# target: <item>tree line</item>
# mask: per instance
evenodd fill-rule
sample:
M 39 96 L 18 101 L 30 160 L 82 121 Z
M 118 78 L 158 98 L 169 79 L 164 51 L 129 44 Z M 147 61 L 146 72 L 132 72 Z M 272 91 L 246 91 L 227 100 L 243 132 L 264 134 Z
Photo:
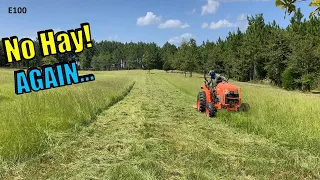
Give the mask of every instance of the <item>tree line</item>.
M 154 43 L 136 42 L 138 43 L 128 42 L 105 41 L 97 42 L 93 41 L 93 47 L 85 50 L 81 53 L 77 54 L 73 53 L 59 54 L 43 58 L 38 55 L 32 60 L 25 61 L 9 64 L 9 66 L 22 67 L 39 66 L 43 64 L 52 64 L 56 62 L 67 62 L 71 60 L 77 60 L 80 64 L 81 69 L 90 70 L 99 70 L 144 69 L 148 70 L 153 69 L 162 69 L 166 71 L 175 70 L 180 70 L 191 76 L 193 72 L 202 73 L 207 72 L 211 69 L 223 74 L 227 74 L 232 78 L 236 80 L 245 82 L 250 81 L 263 80 L 267 79 L 274 85 L 290 90 L 298 89 L 309 91 L 320 86 L 320 20 L 319 16 L 306 20 L 299 8 L 290 20 L 290 24 L 286 27 L 282 28 L 274 21 L 266 23 L 262 14 L 257 14 L 253 16 L 247 17 L 248 23 L 248 27 L 243 33 L 239 28 L 235 31 L 229 33 L 225 39 L 220 38 L 215 42 L 205 41 L 198 45 L 195 39 L 184 41 L 178 46 L 167 42 L 161 47 Z M 3 47 L 0 45 L 0 66 L 8 66 L 3 55 Z M 36 39 L 35 45 L 39 52 L 39 44 Z

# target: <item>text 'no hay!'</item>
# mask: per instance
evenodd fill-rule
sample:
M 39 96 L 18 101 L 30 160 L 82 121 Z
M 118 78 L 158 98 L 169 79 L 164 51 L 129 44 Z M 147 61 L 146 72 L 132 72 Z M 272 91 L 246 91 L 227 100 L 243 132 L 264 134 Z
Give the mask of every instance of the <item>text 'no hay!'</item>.
M 39 42 L 40 46 L 41 54 L 43 57 L 60 53 L 62 54 L 68 52 L 72 52 L 79 53 L 83 51 L 85 47 L 90 48 L 92 47 L 90 28 L 89 23 L 83 23 L 80 28 L 73 30 L 64 31 L 60 31 L 56 33 L 51 29 L 37 32 Z M 30 38 L 24 38 L 19 41 L 17 36 L 13 36 L 10 38 L 3 38 L 2 41 L 5 53 L 6 58 L 9 63 L 16 61 L 29 60 L 33 59 L 36 55 L 36 51 L 34 43 Z

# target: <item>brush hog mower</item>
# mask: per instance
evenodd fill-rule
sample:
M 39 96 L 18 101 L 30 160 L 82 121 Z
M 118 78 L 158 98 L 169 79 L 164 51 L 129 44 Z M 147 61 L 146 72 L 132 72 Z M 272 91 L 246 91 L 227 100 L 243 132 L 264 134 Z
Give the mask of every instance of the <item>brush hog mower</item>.
M 228 111 L 248 111 L 250 107 L 248 103 L 242 103 L 242 92 L 240 87 L 240 89 L 234 85 L 228 83 L 228 80 L 226 81 L 217 82 L 217 84 L 215 88 L 213 88 L 207 85 L 208 80 L 207 80 L 205 76 L 204 75 L 205 81 L 205 85 L 201 86 L 202 91 L 198 93 L 197 102 L 197 110 L 201 112 L 205 112 L 207 117 L 214 117 L 219 109 L 224 109 Z

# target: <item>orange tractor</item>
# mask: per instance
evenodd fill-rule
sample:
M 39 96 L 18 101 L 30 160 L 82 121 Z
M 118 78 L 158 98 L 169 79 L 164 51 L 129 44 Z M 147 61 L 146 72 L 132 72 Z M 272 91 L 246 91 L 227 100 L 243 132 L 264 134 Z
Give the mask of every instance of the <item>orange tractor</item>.
M 240 89 L 234 85 L 228 83 L 228 79 L 227 81 L 218 81 L 216 86 L 217 87 L 213 88 L 207 85 L 208 79 L 207 81 L 206 76 L 204 76 L 205 80 L 205 85 L 201 86 L 202 91 L 198 93 L 197 102 L 197 110 L 201 112 L 205 112 L 207 117 L 214 117 L 216 114 L 218 109 L 225 109 L 228 111 L 248 111 L 250 107 L 248 103 L 242 103 L 242 91 L 240 87 Z

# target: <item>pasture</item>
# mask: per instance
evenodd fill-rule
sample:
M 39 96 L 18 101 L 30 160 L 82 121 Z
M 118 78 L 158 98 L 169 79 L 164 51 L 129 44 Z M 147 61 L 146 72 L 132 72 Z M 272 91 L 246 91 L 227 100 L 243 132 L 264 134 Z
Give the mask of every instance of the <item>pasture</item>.
M 196 97 L 203 82 L 202 76 L 196 74 L 191 78 L 184 78 L 183 74 L 152 70 L 150 74 L 143 71 L 81 72 L 84 74 L 95 73 L 96 81 L 53 89 L 18 96 L 14 94 L 13 70 L 0 70 L 0 115 L 1 119 L 0 134 L 0 154 L 3 159 L 0 163 L 0 176 L 9 179 L 20 177 L 27 179 L 65 178 L 72 179 L 232 179 L 320 179 L 320 102 L 320 95 L 287 91 L 269 86 L 229 81 L 242 88 L 244 100 L 251 105 L 251 111 L 235 113 L 219 110 L 216 118 L 208 118 L 191 107 L 196 104 Z

